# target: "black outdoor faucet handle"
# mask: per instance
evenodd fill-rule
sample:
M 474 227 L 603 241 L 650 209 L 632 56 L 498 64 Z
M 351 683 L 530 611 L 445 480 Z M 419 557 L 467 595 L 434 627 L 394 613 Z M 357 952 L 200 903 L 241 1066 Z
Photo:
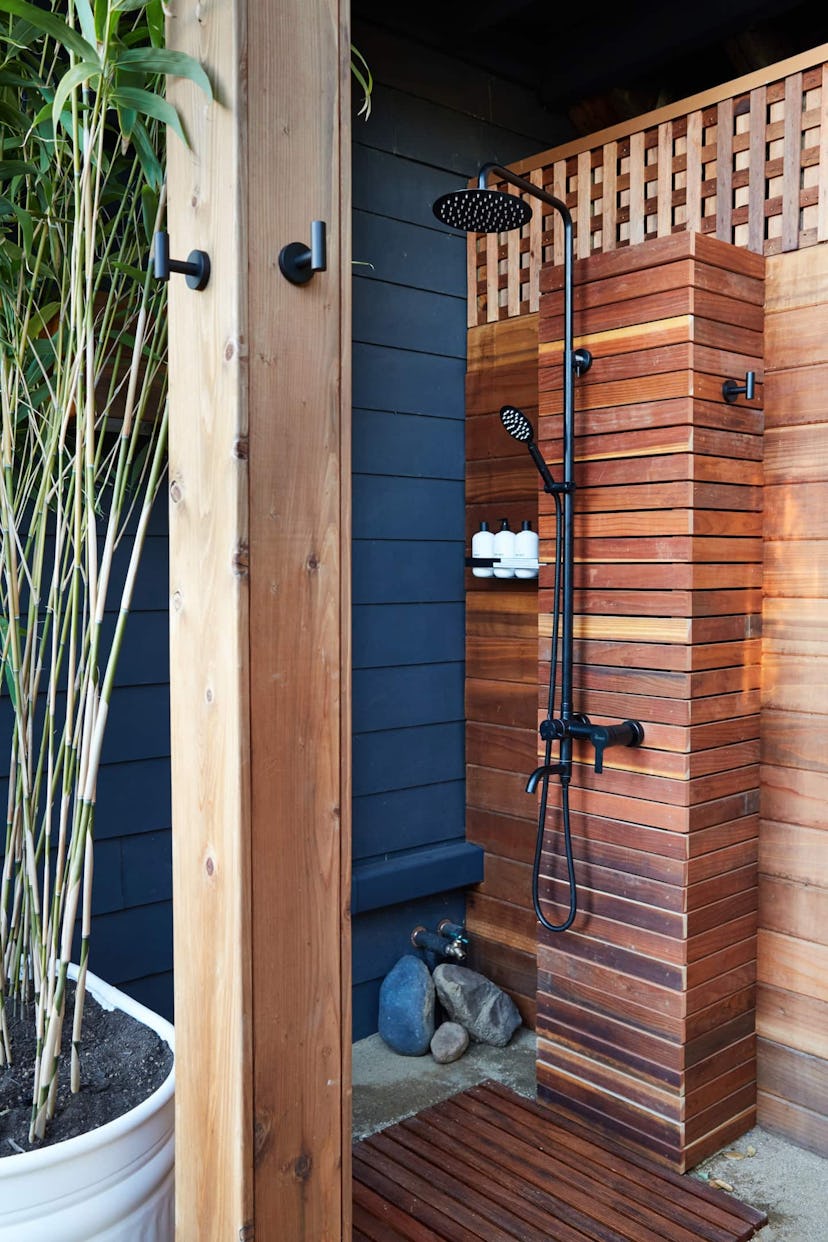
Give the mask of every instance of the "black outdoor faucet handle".
M 644 739 L 644 730 L 640 722 L 633 720 L 626 720 L 622 724 L 609 726 L 599 725 L 592 725 L 590 729 L 590 738 L 595 750 L 594 771 L 599 775 L 603 770 L 603 757 L 605 749 L 612 746 L 621 745 L 628 747 L 640 746 Z

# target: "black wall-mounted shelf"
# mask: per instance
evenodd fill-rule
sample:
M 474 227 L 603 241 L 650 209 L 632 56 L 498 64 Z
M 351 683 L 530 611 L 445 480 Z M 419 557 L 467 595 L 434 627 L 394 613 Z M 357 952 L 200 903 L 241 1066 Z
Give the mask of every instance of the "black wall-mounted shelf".
M 477 557 L 467 556 L 464 561 L 467 568 L 490 568 L 499 567 L 511 569 L 529 569 L 537 572 L 541 563 L 536 558 L 516 557 Z

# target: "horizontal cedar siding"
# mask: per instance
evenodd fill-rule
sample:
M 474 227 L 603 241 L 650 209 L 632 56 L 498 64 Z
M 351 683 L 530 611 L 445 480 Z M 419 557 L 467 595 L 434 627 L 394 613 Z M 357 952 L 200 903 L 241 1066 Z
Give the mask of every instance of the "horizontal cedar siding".
M 524 793 L 526 778 L 535 765 L 538 619 L 537 580 L 478 579 L 466 569 L 466 814 L 468 839 L 485 849 L 485 879 L 467 898 L 467 923 L 470 934 L 470 964 L 491 978 L 512 995 L 527 1025 L 535 1026 L 536 952 L 531 896 L 531 869 L 536 829 L 535 802 Z M 495 531 L 504 516 L 515 531 L 527 517 L 537 531 L 538 478 L 525 447 L 509 437 L 498 418 L 501 404 L 515 404 L 537 423 L 537 315 L 515 320 L 470 330 L 466 402 L 466 545 L 484 518 Z
M 577 743 L 570 803 L 581 912 L 564 935 L 541 934 L 538 968 L 539 1094 L 559 1108 L 682 1171 L 749 1127 L 756 1117 L 755 1010 L 761 578 L 762 413 L 759 399 L 727 406 L 722 397 L 722 380 L 762 366 L 763 258 L 697 235 L 681 234 L 576 263 L 575 337 L 594 351 L 594 367 L 576 386 L 575 708 L 599 720 L 641 719 L 646 735 L 641 749 L 608 751 L 599 776 L 587 747 Z M 541 447 L 554 472 L 562 457 L 562 298 L 560 269 L 547 267 L 541 277 L 539 406 Z M 568 907 L 558 794 L 553 791 L 540 890 L 549 919 L 560 922 Z M 549 656 L 554 517 L 542 496 L 541 531 L 539 716 L 545 712 L 545 663 Z

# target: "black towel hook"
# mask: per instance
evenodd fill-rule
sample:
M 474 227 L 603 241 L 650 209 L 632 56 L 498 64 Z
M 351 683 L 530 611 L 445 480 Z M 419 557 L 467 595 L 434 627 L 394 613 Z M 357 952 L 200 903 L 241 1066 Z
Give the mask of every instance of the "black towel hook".
M 722 394 L 725 401 L 730 404 L 734 403 L 738 395 L 744 394 L 747 400 L 753 400 L 755 393 L 755 385 L 756 379 L 754 371 L 747 371 L 745 375 L 745 383 L 741 386 L 736 380 L 730 379 L 723 382 L 722 389 Z

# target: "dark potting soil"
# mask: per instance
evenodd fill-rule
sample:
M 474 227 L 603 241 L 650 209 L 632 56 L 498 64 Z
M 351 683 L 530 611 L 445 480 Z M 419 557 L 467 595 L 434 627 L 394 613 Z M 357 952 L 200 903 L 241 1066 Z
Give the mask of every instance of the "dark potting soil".
M 104 1010 L 87 991 L 85 1000 L 80 1053 L 81 1069 L 81 1090 L 72 1096 L 69 1085 L 71 1034 L 75 987 L 68 985 L 56 1112 L 42 1141 L 30 1145 L 28 1139 L 31 1111 L 35 1040 L 31 1014 L 16 1017 L 10 1004 L 7 1009 L 14 1063 L 0 1069 L 0 1157 L 36 1149 L 78 1135 L 117 1118 L 149 1096 L 167 1078 L 174 1056 L 165 1041 L 155 1032 L 121 1010 Z

